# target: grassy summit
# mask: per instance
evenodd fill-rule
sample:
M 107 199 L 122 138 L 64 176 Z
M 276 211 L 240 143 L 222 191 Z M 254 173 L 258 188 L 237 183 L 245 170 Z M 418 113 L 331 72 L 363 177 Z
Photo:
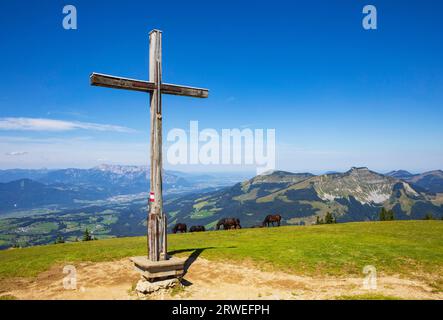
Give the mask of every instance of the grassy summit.
M 443 275 L 443 221 L 394 221 L 392 222 L 368 222 L 300 227 L 286 227 L 263 229 L 247 229 L 227 231 L 214 231 L 202 233 L 170 235 L 169 240 L 170 253 L 183 256 L 199 253 L 201 257 L 211 260 L 234 262 L 250 262 L 263 269 L 284 271 L 308 275 L 361 275 L 362 269 L 366 264 L 374 265 L 378 271 L 387 274 L 416 274 L 420 273 L 433 274 L 440 279 Z M 43 246 L 0 251 L 0 279 L 16 277 L 32 277 L 54 265 L 60 265 L 82 261 L 90 261 L 94 262 L 115 260 L 136 255 L 143 255 L 146 251 L 146 237 L 133 237 Z

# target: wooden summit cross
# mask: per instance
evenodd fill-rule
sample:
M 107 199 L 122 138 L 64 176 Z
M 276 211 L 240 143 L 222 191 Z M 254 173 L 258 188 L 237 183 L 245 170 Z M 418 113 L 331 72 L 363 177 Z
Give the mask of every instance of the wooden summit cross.
M 151 125 L 150 148 L 150 161 L 151 165 L 150 176 L 150 185 L 151 189 L 150 198 L 150 202 L 147 229 L 148 227 L 148 261 L 155 262 L 169 259 L 167 253 L 167 222 L 165 213 L 163 211 L 162 188 L 162 94 L 167 94 L 201 98 L 208 98 L 208 90 L 204 89 L 178 85 L 162 83 L 162 32 L 158 30 L 152 30 L 149 35 L 150 36 L 149 61 L 149 81 L 137 80 L 94 73 L 90 77 L 91 85 L 112 88 L 145 92 L 150 94 L 150 107 Z

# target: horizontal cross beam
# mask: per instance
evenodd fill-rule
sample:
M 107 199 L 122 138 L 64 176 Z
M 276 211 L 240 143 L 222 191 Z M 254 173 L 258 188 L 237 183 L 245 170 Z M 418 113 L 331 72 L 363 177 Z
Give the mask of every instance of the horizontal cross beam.
M 137 91 L 144 92 L 151 92 L 156 89 L 156 85 L 152 82 L 127 78 L 118 77 L 102 74 L 96 73 L 92 73 L 90 77 L 90 81 L 91 85 L 96 86 L 120 89 Z M 197 88 L 179 85 L 162 83 L 160 89 L 161 93 L 165 94 L 203 98 L 207 98 L 209 93 L 208 89 Z

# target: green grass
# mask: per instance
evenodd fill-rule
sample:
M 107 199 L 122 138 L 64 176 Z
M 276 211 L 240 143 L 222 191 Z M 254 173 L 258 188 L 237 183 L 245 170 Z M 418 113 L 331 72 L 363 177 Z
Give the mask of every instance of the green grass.
M 200 219 L 207 218 L 215 214 L 216 210 L 212 209 L 206 210 L 205 208 L 204 210 L 194 211 L 193 212 L 191 215 L 191 218 L 194 219 Z
M 314 226 L 249 229 L 169 235 L 169 249 L 171 253 L 185 256 L 193 253 L 196 249 L 200 249 L 200 256 L 207 259 L 231 262 L 245 261 L 255 263 L 258 267 L 268 270 L 274 269 L 308 275 L 361 275 L 363 266 L 370 264 L 376 266 L 378 273 L 408 275 L 419 273 L 431 274 L 441 279 L 443 272 L 443 221 L 395 221 L 393 222 L 369 222 Z M 0 279 L 15 277 L 32 277 L 54 265 L 84 261 L 94 262 L 115 260 L 136 255 L 143 255 L 146 251 L 146 237 L 132 237 L 86 242 L 70 243 L 0 251 Z
M 58 229 L 58 224 L 53 222 L 41 222 L 33 224 L 32 224 L 29 232 L 33 233 L 46 234 Z
M 18 299 L 14 296 L 10 295 L 2 295 L 4 296 L 0 296 L 0 300 L 16 300 Z

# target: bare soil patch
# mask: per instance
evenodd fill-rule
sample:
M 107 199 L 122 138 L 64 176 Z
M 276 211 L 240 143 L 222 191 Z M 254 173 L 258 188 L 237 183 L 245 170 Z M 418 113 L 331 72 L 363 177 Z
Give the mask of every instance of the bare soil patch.
M 378 276 L 377 290 L 367 290 L 363 288 L 363 278 L 353 277 L 346 278 L 328 277 L 311 277 L 285 273 L 277 271 L 273 272 L 265 272 L 253 267 L 249 264 L 243 265 L 215 262 L 199 258 L 190 267 L 184 278 L 185 286 L 180 289 L 150 296 L 149 299 L 335 299 L 342 296 L 374 295 L 395 297 L 403 299 L 443 299 L 443 292 L 436 290 L 431 285 L 432 281 L 422 276 L 411 279 L 398 276 Z M 133 267 L 128 258 L 119 261 L 95 263 L 79 263 L 75 265 L 77 272 L 77 289 L 67 291 L 63 286 L 63 278 L 67 276 L 63 272 L 63 266 L 54 267 L 33 279 L 16 279 L 1 281 L 0 296 L 13 296 L 19 299 L 125 299 L 139 299 L 133 290 L 140 277 Z

